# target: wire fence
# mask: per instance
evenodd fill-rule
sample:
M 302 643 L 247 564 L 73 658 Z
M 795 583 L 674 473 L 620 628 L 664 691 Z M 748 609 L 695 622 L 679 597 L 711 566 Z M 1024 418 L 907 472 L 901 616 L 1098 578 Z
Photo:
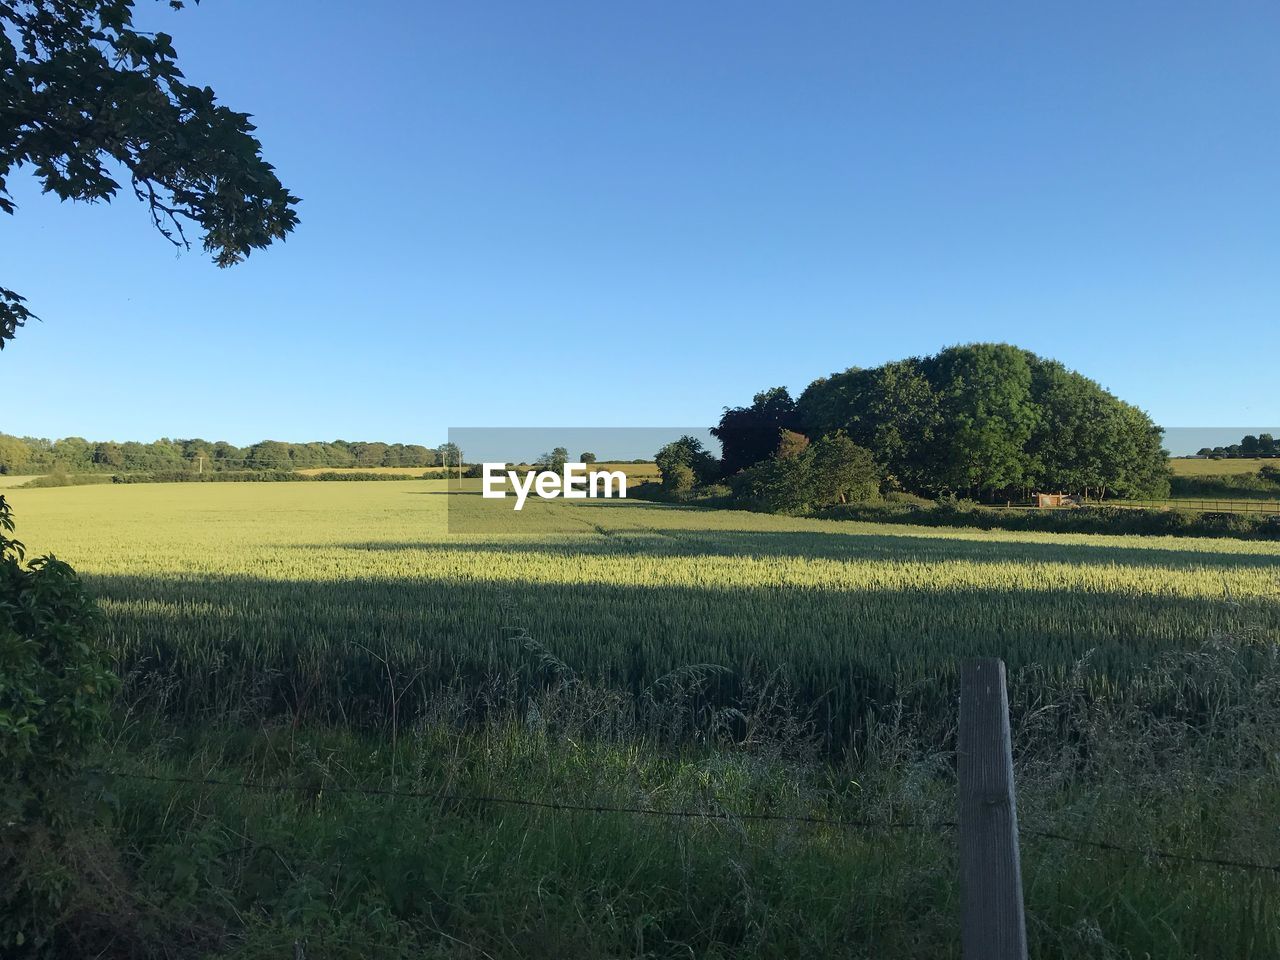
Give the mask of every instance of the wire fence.
M 1196 512 L 1227 513 L 1251 513 L 1267 515 L 1280 515 L 1280 499 L 1226 499 L 1204 498 L 1171 498 L 1163 500 L 1131 500 L 1117 501 L 1114 505 L 1124 507 L 1136 507 L 1150 509 L 1178 509 Z
M 174 784 L 218 786 L 279 793 L 302 792 L 326 792 L 398 799 L 428 800 L 439 803 L 469 803 L 477 805 L 497 805 L 591 814 L 625 814 L 663 818 L 729 822 L 744 821 L 779 822 L 850 829 L 916 831 L 942 831 L 957 828 L 957 822 L 948 820 L 926 821 L 894 821 L 829 818 L 805 815 L 678 810 L 620 805 L 591 804 L 502 796 L 465 794 L 329 784 L 295 784 L 229 780 L 205 777 L 163 777 L 155 775 L 111 770 L 90 770 L 84 772 L 102 776 Z
M 492 795 L 394 789 L 355 785 L 267 782 L 201 777 L 164 776 L 120 770 L 89 769 L 83 772 L 98 776 L 176 785 L 211 786 L 276 793 L 304 793 L 325 792 L 394 799 L 425 800 L 441 804 L 464 803 L 480 806 L 505 806 L 592 815 L 628 815 L 670 819 L 724 822 L 772 822 L 855 830 L 917 833 L 954 831 L 960 825 L 954 820 L 910 821 L 834 818 L 805 815 L 667 809 L 622 805 L 595 804 Z M 1156 860 L 1280 875 L 1280 865 L 1240 860 L 1219 855 L 1195 855 L 1074 836 L 1025 826 L 1019 826 L 1019 834 L 1029 837 L 1120 854 L 1145 861 Z
M 1035 512 L 1069 511 L 1085 507 L 1107 507 L 1121 509 L 1167 510 L 1184 510 L 1200 513 L 1236 513 L 1270 515 L 1280 515 L 1280 495 L 1272 499 L 1261 498 L 1251 499 L 1193 498 L 1086 500 L 1081 503 L 1071 503 L 1048 505 L 1038 505 L 1032 501 L 1008 502 L 1001 509 Z

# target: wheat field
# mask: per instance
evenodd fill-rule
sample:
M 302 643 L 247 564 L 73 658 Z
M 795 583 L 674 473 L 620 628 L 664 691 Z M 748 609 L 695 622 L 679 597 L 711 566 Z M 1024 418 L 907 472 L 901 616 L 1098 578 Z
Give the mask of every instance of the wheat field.
M 249 686 L 285 705 L 304 687 L 315 710 L 350 712 L 379 699 L 387 660 L 417 677 L 423 703 L 437 685 L 533 669 L 517 634 L 530 637 L 574 674 L 631 691 L 692 663 L 725 668 L 718 695 L 728 698 L 749 678 L 780 671 L 832 730 L 847 729 L 868 705 L 906 694 L 949 696 L 956 663 L 962 656 L 1001 655 L 1013 671 L 1033 664 L 1064 672 L 1086 656 L 1103 688 L 1140 684 L 1152 656 L 1246 628 L 1280 632 L 1280 543 L 988 532 L 822 521 L 624 501 L 531 502 L 521 514 L 438 480 L 394 483 L 122 485 L 11 491 L 21 535 L 32 554 L 52 550 L 83 572 L 102 601 L 122 668 L 162 669 L 182 684 L 186 708 L 200 711 L 242 696 Z

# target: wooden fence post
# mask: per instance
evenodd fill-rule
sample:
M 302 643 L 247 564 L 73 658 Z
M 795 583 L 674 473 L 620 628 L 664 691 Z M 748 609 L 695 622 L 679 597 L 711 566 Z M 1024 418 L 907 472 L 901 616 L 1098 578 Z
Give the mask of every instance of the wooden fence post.
M 1005 669 L 1002 659 L 989 658 L 966 661 L 962 664 L 958 752 L 959 808 L 958 812 L 962 913 L 962 955 L 965 960 L 1027 960 L 1027 950 Z

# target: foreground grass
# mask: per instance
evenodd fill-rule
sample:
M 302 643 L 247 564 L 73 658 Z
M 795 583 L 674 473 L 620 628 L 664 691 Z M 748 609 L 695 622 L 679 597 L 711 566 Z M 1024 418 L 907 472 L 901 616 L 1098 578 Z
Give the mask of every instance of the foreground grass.
M 424 729 L 396 751 L 394 778 L 386 742 L 362 741 L 335 731 L 216 732 L 168 742 L 166 753 L 146 758 L 149 773 L 306 780 L 315 788 L 297 795 L 120 780 L 113 785 L 123 812 L 116 842 L 132 853 L 123 870 L 157 893 L 179 876 L 184 882 L 170 898 L 164 923 L 174 930 L 206 929 L 206 947 L 235 956 L 286 956 L 298 938 L 317 956 L 596 957 L 860 956 L 886 949 L 900 955 L 938 954 L 948 923 L 922 929 L 917 921 L 921 902 L 946 905 L 953 894 L 946 848 L 935 835 L 868 837 L 855 831 L 733 821 L 655 821 L 629 814 L 585 814 L 455 802 L 364 797 L 325 790 L 331 782 L 454 792 L 717 811 L 759 808 L 765 797 L 793 809 L 810 809 L 817 795 L 785 764 L 710 752 L 665 757 L 641 746 L 548 738 L 522 725 L 495 725 L 472 735 Z
M 105 765 L 154 777 L 301 785 L 287 792 L 114 777 L 105 786 L 117 815 L 106 844 L 117 851 L 70 928 L 80 950 L 93 953 L 109 938 L 120 956 L 207 955 L 269 958 L 289 955 L 301 943 L 308 957 L 956 957 L 960 953 L 955 835 L 931 824 L 954 816 L 951 755 L 928 747 L 909 724 L 881 731 L 869 753 L 834 765 L 805 754 L 804 744 L 777 727 L 738 741 L 664 749 L 645 729 L 625 724 L 608 735 L 582 727 L 582 718 L 608 708 L 588 691 L 562 692 L 560 699 L 471 726 L 446 711 L 395 738 L 289 724 L 191 728 L 146 724 L 123 729 Z M 1063 763 L 1030 721 L 1020 727 L 1018 765 L 1028 928 L 1034 956 L 1203 958 L 1280 956 L 1280 878 L 1066 845 L 1030 835 L 1037 828 L 1192 855 L 1214 852 L 1249 860 L 1279 859 L 1280 783 L 1245 771 L 1244 755 L 1220 742 L 1243 732 L 1233 721 L 1207 740 L 1170 731 L 1137 733 L 1124 711 L 1068 711 L 1074 722 L 1119 728 L 1088 740 L 1098 766 Z M 707 819 L 662 819 L 627 813 L 561 811 L 470 801 L 468 796 L 702 812 Z M 917 825 L 906 830 L 743 820 L 736 814 L 775 814 Z M 352 787 L 449 795 L 448 800 L 360 795 Z M 1172 765 L 1153 764 L 1146 750 L 1170 747 L 1172 735 L 1184 749 Z

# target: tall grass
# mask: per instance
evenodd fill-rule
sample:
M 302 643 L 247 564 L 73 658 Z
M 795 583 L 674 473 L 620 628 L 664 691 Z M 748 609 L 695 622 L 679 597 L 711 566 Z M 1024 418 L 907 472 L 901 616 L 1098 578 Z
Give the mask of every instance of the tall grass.
M 266 792 L 205 784 L 113 779 L 105 787 L 119 814 L 103 846 L 121 851 L 68 930 L 87 953 L 108 937 L 128 940 L 133 955 L 166 955 L 184 937 L 208 951 L 244 957 L 287 956 L 296 943 L 315 956 L 640 957 L 957 957 L 959 940 L 955 835 L 931 824 L 954 818 L 954 713 L 892 703 L 860 752 L 833 764 L 819 754 L 810 714 L 785 687 L 758 687 L 733 725 L 714 713 L 686 715 L 706 674 L 692 669 L 668 681 L 674 692 L 666 707 L 569 677 L 533 695 L 508 679 L 494 678 L 485 700 L 445 695 L 416 724 L 360 734 L 245 715 L 218 726 L 172 727 L 144 709 L 122 723 L 105 764 L 154 777 L 295 784 L 303 789 Z M 1203 958 L 1280 957 L 1280 878 L 1076 846 L 1038 837 L 1038 830 L 1178 854 L 1279 862 L 1280 837 L 1271 827 L 1280 811 L 1274 744 L 1280 739 L 1280 659 L 1274 645 L 1250 638 L 1222 638 L 1193 651 L 1156 658 L 1149 698 L 1098 699 L 1078 669 L 1057 680 L 1032 667 L 1014 676 L 1015 740 L 1029 935 L 1035 956 Z M 655 819 L 631 813 L 557 811 L 468 800 L 488 797 L 704 813 L 709 819 Z M 885 829 L 746 820 L 741 813 L 804 816 L 885 824 Z M 450 797 L 392 798 L 347 792 L 361 786 Z M 679 746 L 669 737 L 673 725 L 685 729 Z

